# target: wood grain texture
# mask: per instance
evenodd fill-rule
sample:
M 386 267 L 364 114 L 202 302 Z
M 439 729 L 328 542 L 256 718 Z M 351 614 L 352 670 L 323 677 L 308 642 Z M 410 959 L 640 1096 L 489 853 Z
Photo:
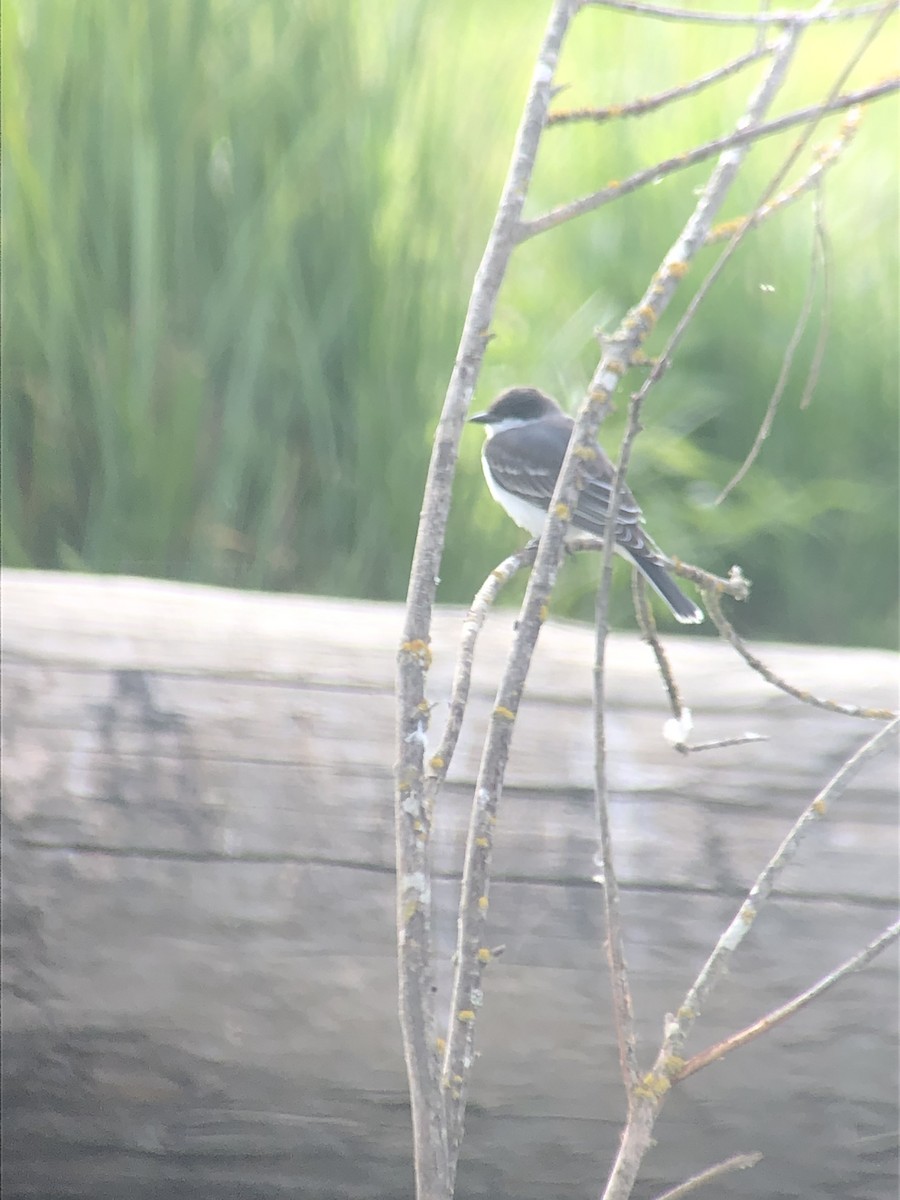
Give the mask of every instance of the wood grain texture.
M 5 1196 L 409 1196 L 409 1143 L 394 998 L 391 768 L 394 658 L 402 620 L 400 606 L 318 598 L 260 595 L 141 580 L 5 571 L 2 579 L 3 716 Z M 605 986 L 591 816 L 591 630 L 550 622 L 543 631 L 519 720 L 497 836 L 490 929 L 506 949 L 489 974 L 459 1193 L 464 1196 L 591 1197 L 616 1140 L 621 1110 Z M 625 633 L 611 639 L 608 684 L 615 834 L 644 1058 L 726 919 L 800 810 L 873 726 L 810 709 L 774 692 L 714 639 L 684 634 L 669 639 L 673 663 L 701 740 L 753 729 L 770 741 L 681 758 L 661 738 L 665 700 L 647 647 Z M 896 973 L 887 955 L 761 1043 L 689 1081 L 668 1104 L 639 1198 L 734 1152 L 764 1150 L 764 1164 L 729 1181 L 729 1196 L 874 1197 L 890 1194 L 894 1159 L 883 1138 L 894 1126 Z M 888 924 L 896 890 L 896 756 L 888 753 L 869 765 L 805 846 L 692 1041 L 696 1049 L 803 989 Z M 435 851 L 442 989 L 446 989 L 455 928 L 453 901 L 481 736 L 510 638 L 511 615 L 495 613 L 482 634 L 461 745 L 438 811 Z M 885 706 L 896 704 L 897 660 L 884 652 L 771 646 L 759 653 L 795 683 L 845 702 Z M 437 743 L 463 612 L 437 612 L 429 690 Z

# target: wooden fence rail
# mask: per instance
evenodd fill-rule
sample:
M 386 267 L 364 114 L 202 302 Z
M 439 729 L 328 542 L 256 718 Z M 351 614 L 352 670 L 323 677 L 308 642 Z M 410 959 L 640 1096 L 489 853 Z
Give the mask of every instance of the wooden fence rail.
M 401 620 L 399 605 L 248 593 L 135 579 L 5 571 L 2 579 L 5 1197 L 169 1198 L 400 1197 L 411 1195 L 408 1121 L 395 1004 L 392 796 L 393 670 Z M 616 1142 L 622 1112 L 593 869 L 590 629 L 550 622 L 543 631 L 515 737 L 497 841 L 491 938 L 507 948 L 488 975 L 459 1188 L 461 1197 L 593 1197 Z M 800 705 L 766 685 L 718 641 L 696 634 L 671 638 L 671 655 L 700 740 L 754 730 L 770 740 L 682 758 L 661 737 L 665 700 L 649 651 L 634 635 L 611 638 L 608 684 L 615 835 L 644 1058 L 736 904 L 803 806 L 875 726 Z M 874 1199 L 894 1192 L 896 965 L 889 953 L 767 1038 L 685 1083 L 669 1101 L 637 1200 L 735 1152 L 763 1150 L 763 1163 L 729 1180 L 727 1196 Z M 896 755 L 872 761 L 806 845 L 700 1024 L 693 1050 L 751 1021 L 812 983 L 890 922 L 897 885 Z M 496 612 L 483 632 L 462 743 L 438 812 L 435 853 L 442 996 L 447 988 L 455 927 L 453 902 L 481 736 L 510 636 L 511 614 Z M 896 705 L 897 660 L 879 651 L 768 645 L 760 653 L 796 684 L 850 703 Z M 435 737 L 443 715 L 462 612 L 442 609 L 436 616 L 431 694 Z

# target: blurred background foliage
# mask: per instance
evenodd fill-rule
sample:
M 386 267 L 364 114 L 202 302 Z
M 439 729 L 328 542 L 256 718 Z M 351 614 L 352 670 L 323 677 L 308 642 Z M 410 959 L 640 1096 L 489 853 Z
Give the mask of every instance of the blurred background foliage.
M 5 0 L 3 8 L 3 558 L 8 565 L 142 574 L 230 585 L 398 599 L 404 595 L 430 445 L 476 268 L 491 221 L 549 2 L 366 0 Z M 749 634 L 784 639 L 891 645 L 897 636 L 897 103 L 871 105 L 851 149 L 829 176 L 826 197 L 833 297 L 824 365 L 812 405 L 798 408 L 818 326 L 808 329 L 772 432 L 755 467 L 722 506 L 710 503 L 752 445 L 808 285 L 813 201 L 808 195 L 753 234 L 697 316 L 672 368 L 649 400 L 630 478 L 660 545 L 718 573 L 739 561 L 756 586 L 736 619 Z M 687 216 L 708 167 L 681 173 L 522 246 L 501 296 L 476 405 L 512 382 L 534 382 L 575 406 L 597 361 L 596 329 L 611 330 L 638 296 Z M 589 8 L 577 18 L 560 67 L 560 107 L 620 103 L 696 77 L 753 45 L 750 29 L 665 23 Z M 553 129 L 545 137 L 528 211 L 531 215 L 731 129 L 760 65 L 645 119 Z M 497 559 L 522 543 L 520 534 L 488 498 L 479 470 L 480 431 L 466 432 L 438 598 L 464 604 Z M 864 29 L 859 21 L 808 33 L 777 112 L 820 98 Z M 755 147 L 724 218 L 747 212 L 794 139 L 792 133 Z M 557 615 L 591 617 L 597 565 L 583 557 L 565 566 L 553 605 Z M 895 22 L 869 52 L 847 86 L 879 79 L 892 68 Z M 716 252 L 703 253 L 647 351 L 657 350 Z M 627 378 L 601 439 L 614 455 L 635 373 Z M 626 571 L 617 568 L 617 620 L 629 625 Z M 814 144 L 833 138 L 841 117 L 822 123 Z

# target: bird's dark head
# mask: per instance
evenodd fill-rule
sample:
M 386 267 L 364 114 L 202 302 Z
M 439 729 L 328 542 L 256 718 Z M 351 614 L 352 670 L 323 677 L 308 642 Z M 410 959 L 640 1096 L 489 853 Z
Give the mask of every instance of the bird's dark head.
M 489 434 L 537 420 L 550 416 L 559 415 L 561 411 L 556 403 L 550 396 L 535 388 L 529 387 L 512 387 L 499 394 L 487 410 L 469 418 L 470 422 L 485 425 Z

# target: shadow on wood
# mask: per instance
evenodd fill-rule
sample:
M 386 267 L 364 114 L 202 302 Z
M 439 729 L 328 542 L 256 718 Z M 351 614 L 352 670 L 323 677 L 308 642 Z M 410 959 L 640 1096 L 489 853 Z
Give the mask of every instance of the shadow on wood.
M 408 1113 L 395 1007 L 392 795 L 393 671 L 402 613 L 397 605 L 241 593 L 141 580 L 6 571 L 3 578 L 5 1196 L 114 1198 L 399 1197 L 411 1195 Z M 550 623 L 543 631 L 515 739 L 497 842 L 490 934 L 507 949 L 488 974 L 458 1193 L 462 1197 L 594 1197 L 616 1145 L 622 1114 L 592 860 L 591 630 Z M 701 740 L 754 730 L 771 741 L 681 758 L 661 739 L 665 702 L 649 652 L 635 636 L 611 639 L 608 673 L 615 826 L 627 938 L 644 1057 L 742 895 L 802 807 L 873 727 L 806 707 L 771 690 L 720 644 L 697 635 L 671 638 L 672 658 Z M 763 1164 L 728 1181 L 728 1196 L 869 1199 L 893 1192 L 896 970 L 887 954 L 767 1038 L 679 1087 L 664 1111 L 637 1200 L 733 1153 L 762 1150 Z M 814 982 L 888 924 L 896 888 L 896 757 L 873 761 L 806 844 L 693 1036 L 692 1050 L 732 1031 Z M 512 616 L 495 613 L 482 636 L 467 723 L 438 815 L 436 857 L 442 990 L 446 991 L 455 930 L 454 899 L 480 738 L 507 648 Z M 763 650 L 777 670 L 808 689 L 860 704 L 894 704 L 897 664 L 888 653 L 778 646 Z M 437 612 L 430 694 L 441 722 L 462 613 Z

